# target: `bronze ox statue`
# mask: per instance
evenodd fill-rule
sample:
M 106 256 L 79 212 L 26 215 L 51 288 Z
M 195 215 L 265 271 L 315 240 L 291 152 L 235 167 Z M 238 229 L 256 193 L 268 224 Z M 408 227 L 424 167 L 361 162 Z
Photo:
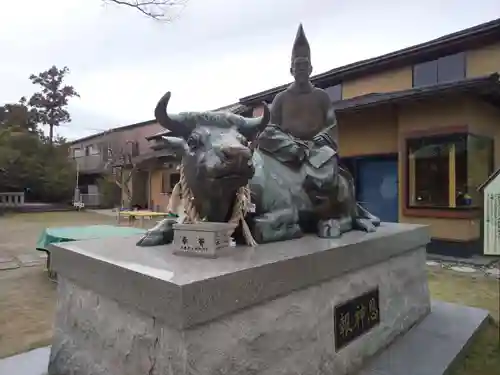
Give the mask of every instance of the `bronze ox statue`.
M 300 143 L 287 141 L 285 134 L 269 124 L 270 116 L 269 108 L 264 104 L 263 116 L 256 118 L 247 118 L 228 112 L 190 112 L 173 115 L 167 113 L 170 91 L 158 102 L 155 112 L 156 120 L 171 133 L 161 138 L 164 146 L 177 150 L 182 156 L 182 177 L 192 193 L 192 204 L 197 211 L 198 217 L 210 222 L 227 222 L 231 216 L 237 193 L 241 187 L 248 185 L 251 193 L 251 209 L 244 218 L 256 242 L 261 243 L 288 240 L 301 237 L 305 233 L 315 233 L 321 237 L 335 238 L 348 231 L 355 229 L 371 232 L 380 224 L 379 219 L 369 213 L 355 201 L 355 191 L 352 176 L 344 169 L 340 168 L 330 173 L 329 161 L 336 155 L 322 147 L 315 151 L 300 147 Z M 138 246 L 153 246 L 172 242 L 173 234 L 172 224 L 176 222 L 177 218 L 167 218 L 161 221 L 138 242 Z M 243 242 L 242 231 L 237 229 L 234 234 L 237 243 Z M 299 157 L 301 151 L 309 152 L 307 162 Z M 295 155 L 292 159 L 282 155 Z M 279 150 L 289 150 L 284 153 Z

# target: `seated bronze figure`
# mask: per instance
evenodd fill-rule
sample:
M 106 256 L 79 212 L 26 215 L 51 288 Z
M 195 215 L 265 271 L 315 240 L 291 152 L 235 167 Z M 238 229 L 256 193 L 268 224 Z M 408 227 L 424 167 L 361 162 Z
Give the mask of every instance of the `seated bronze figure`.
M 291 69 L 295 82 L 275 98 L 271 110 L 263 103 L 264 114 L 258 118 L 245 118 L 229 112 L 192 112 L 168 115 L 166 110 L 170 97 L 170 92 L 161 98 L 155 110 L 156 120 L 171 133 L 163 138 L 164 146 L 178 150 L 182 155 L 181 180 L 179 184 L 190 221 L 204 220 L 214 222 L 241 221 L 234 235 L 237 242 L 251 244 L 288 240 L 300 237 L 305 233 L 315 233 L 320 237 L 335 238 L 352 229 L 372 231 L 380 224 L 379 219 L 369 213 L 355 201 L 354 181 L 348 172 L 338 165 L 335 113 L 327 93 L 311 84 L 309 78 L 312 71 L 309 46 L 301 24 L 294 44 Z M 172 242 L 172 225 L 178 219 L 168 218 L 159 223 L 137 243 L 141 246 L 150 246 Z

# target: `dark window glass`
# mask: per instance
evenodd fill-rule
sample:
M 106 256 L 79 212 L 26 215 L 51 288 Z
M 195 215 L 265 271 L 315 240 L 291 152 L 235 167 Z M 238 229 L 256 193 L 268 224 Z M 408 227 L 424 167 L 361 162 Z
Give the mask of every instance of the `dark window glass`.
M 340 166 L 345 169 L 356 179 L 356 162 L 354 158 L 341 158 L 340 161 Z
M 331 86 L 325 89 L 325 90 L 329 96 L 332 102 L 342 100 L 342 84 L 338 84 L 338 85 Z
M 446 56 L 438 59 L 438 83 L 443 83 L 457 81 L 465 78 L 465 53 L 462 52 L 457 54 L 451 55 Z
M 407 140 L 408 152 L 407 158 L 408 166 L 408 195 L 410 207 L 449 208 L 479 206 L 481 198 L 477 191 L 477 187 L 488 178 L 492 170 L 491 162 L 493 149 L 493 144 L 490 139 L 464 134 L 457 134 L 447 136 L 413 139 Z
M 169 171 L 165 170 L 162 171 L 161 192 L 162 194 L 166 194 L 170 192 L 171 191 L 169 187 L 169 175 L 170 175 Z
M 413 87 L 419 87 L 432 85 L 437 84 L 438 76 L 438 65 L 436 60 L 430 61 L 415 65 L 414 64 L 413 71 Z
M 465 53 L 461 52 L 456 54 L 445 56 L 433 61 L 429 61 L 419 64 L 414 65 L 413 70 L 413 87 L 420 87 L 449 82 L 457 81 L 465 78 L 466 70 Z
M 170 189 L 173 190 L 176 184 L 179 182 L 180 178 L 180 174 L 178 173 L 172 173 L 170 176 Z
M 139 148 L 139 144 L 138 141 L 134 141 L 132 144 L 132 155 L 133 157 L 138 156 L 140 152 Z

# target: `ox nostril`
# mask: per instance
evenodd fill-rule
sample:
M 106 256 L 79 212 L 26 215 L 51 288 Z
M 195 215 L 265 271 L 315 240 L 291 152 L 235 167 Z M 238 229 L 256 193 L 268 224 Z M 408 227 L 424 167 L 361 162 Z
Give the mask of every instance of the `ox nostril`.
M 239 146 L 228 146 L 221 149 L 221 150 L 225 158 L 230 159 L 234 159 L 247 160 L 251 158 L 251 153 L 249 149 L 245 147 Z

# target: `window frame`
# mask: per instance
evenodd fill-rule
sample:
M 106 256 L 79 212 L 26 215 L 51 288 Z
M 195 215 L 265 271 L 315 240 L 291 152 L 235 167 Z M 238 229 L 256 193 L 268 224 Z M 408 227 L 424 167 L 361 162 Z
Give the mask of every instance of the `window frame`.
M 415 206 L 410 203 L 410 169 L 409 144 L 413 139 L 438 138 L 455 135 L 466 135 L 468 140 L 468 136 L 485 137 L 482 135 L 475 134 L 469 130 L 468 125 L 460 126 L 444 127 L 440 129 L 424 130 L 405 133 L 401 139 L 401 146 L 403 161 L 403 174 L 402 179 L 403 185 L 402 189 L 403 201 L 402 210 L 404 216 L 413 217 L 453 218 L 466 219 L 479 218 L 481 211 L 481 205 L 452 207 Z M 492 169 L 494 162 L 494 153 L 491 153 L 489 163 L 489 168 Z M 494 151 L 494 140 L 492 140 L 493 144 Z
M 331 102 L 333 103 L 344 100 L 343 99 L 343 85 L 341 81 L 340 83 L 339 83 L 332 85 L 329 86 L 324 89 L 326 93 L 327 93 L 329 97 Z M 340 96 L 339 99 L 333 100 L 328 89 L 332 88 L 334 87 L 338 87 L 339 89 Z
M 458 82 L 462 80 L 466 79 L 467 65 L 466 53 L 464 51 L 460 51 L 455 53 L 442 56 L 436 59 L 424 61 L 417 63 L 412 65 L 412 88 L 418 88 L 427 87 L 440 84 L 444 84 L 454 82 Z M 462 65 L 460 71 L 460 78 L 448 80 L 440 79 L 440 67 L 443 72 L 448 69 L 443 69 L 443 65 L 447 59 L 451 59 L 456 58 L 460 60 Z M 415 68 L 422 67 L 425 65 L 435 67 L 435 82 L 427 84 L 421 85 L 415 85 Z

